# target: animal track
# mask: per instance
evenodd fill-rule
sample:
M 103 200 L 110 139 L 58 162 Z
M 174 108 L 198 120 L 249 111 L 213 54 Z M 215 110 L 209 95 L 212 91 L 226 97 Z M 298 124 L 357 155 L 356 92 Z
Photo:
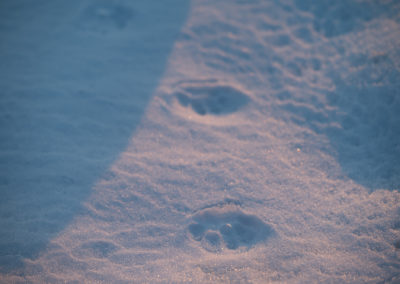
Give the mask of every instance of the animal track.
M 83 11 L 81 22 L 84 28 L 92 31 L 104 33 L 110 31 L 110 29 L 117 29 L 121 30 L 127 26 L 133 15 L 132 10 L 128 7 L 116 4 L 111 3 L 107 1 L 99 1 L 89 6 Z
M 236 205 L 226 205 L 222 207 L 214 207 L 201 210 L 193 216 L 193 222 L 188 227 L 189 232 L 195 241 L 199 241 L 204 249 L 211 252 L 219 252 L 226 248 L 231 250 L 235 250 L 243 247 L 248 248 L 255 244 L 268 238 L 273 232 L 272 228 L 266 224 L 256 216 L 243 213 Z
M 249 102 L 249 97 L 243 92 L 236 88 L 225 85 L 217 85 L 215 86 L 188 86 L 176 94 L 176 96 L 180 104 L 185 107 L 191 107 L 194 111 L 200 115 L 212 114 L 215 115 L 222 115 L 232 113 L 238 110 Z

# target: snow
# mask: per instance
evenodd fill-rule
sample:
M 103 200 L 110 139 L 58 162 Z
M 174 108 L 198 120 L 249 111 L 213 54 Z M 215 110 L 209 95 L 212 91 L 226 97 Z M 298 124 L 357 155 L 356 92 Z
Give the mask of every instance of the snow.
M 102 282 L 107 283 L 306 283 L 310 282 L 357 283 L 400 282 L 399 242 L 400 238 L 400 92 L 400 4 L 394 0 L 309 1 L 211 0 L 173 0 L 156 3 L 149 1 L 19 1 L 1 1 L 0 8 L 1 103 L 0 176 L 0 283 Z

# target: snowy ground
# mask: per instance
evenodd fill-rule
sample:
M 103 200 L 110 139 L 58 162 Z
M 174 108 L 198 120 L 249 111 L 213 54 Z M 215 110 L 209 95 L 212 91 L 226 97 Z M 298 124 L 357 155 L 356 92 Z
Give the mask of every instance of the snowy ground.
M 400 3 L 395 0 L 288 0 L 282 1 L 242 0 L 201 0 L 139 1 L 21 1 L 0 2 L 0 109 L 0 191 L 0 283 L 104 282 L 109 283 L 214 283 L 218 282 L 259 283 L 307 283 L 311 282 L 356 283 L 399 283 L 400 274 Z

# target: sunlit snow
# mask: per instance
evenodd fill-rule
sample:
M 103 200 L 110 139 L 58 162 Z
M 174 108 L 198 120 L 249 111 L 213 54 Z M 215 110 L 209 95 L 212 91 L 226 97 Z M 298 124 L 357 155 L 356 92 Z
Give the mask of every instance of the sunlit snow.
M 168 0 L 164 1 L 126 0 L 1 0 L 0 9 L 0 283 L 400 283 L 400 2 L 395 0 L 281 0 Z

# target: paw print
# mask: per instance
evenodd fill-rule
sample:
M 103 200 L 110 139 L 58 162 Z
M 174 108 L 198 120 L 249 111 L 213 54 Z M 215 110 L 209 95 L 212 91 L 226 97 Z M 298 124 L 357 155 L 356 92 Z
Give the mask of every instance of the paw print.
M 217 85 L 213 86 L 187 86 L 181 91 L 176 93 L 176 96 L 180 104 L 185 107 L 189 107 L 199 115 L 205 115 L 209 114 L 216 115 L 224 115 L 235 112 L 237 111 L 248 103 L 250 99 L 245 93 L 234 87 L 226 85 Z
M 230 205 L 226 206 L 208 208 L 200 211 L 193 216 L 193 222 L 188 227 L 189 232 L 194 240 L 200 242 L 202 247 L 208 251 L 217 253 L 222 251 L 225 249 L 236 250 L 242 248 L 249 248 L 257 243 L 265 240 L 270 237 L 273 231 L 271 227 L 266 224 L 255 215 L 246 214 L 235 206 Z

